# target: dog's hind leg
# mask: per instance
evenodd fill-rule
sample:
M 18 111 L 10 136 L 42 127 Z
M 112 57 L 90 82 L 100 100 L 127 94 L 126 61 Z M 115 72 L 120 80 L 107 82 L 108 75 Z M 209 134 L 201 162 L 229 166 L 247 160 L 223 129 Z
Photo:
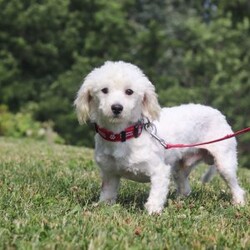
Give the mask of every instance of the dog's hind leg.
M 214 156 L 215 162 L 215 166 L 216 164 L 219 173 L 229 187 L 231 191 L 234 205 L 235 204 L 243 205 L 245 204 L 244 197 L 245 191 L 239 186 L 236 173 L 237 171 L 237 161 L 236 148 L 235 150 L 231 144 L 232 148 L 226 147 L 224 147 L 220 146 L 211 148 L 210 153 Z
M 187 167 L 184 163 L 184 161 L 182 160 L 178 162 L 172 170 L 172 175 L 175 183 L 177 187 L 177 194 L 181 196 L 188 196 L 191 192 L 190 184 L 189 183 L 188 176 L 189 174 L 191 170 L 191 168 L 188 169 L 189 171 L 187 171 Z
M 202 177 L 201 180 L 203 184 L 207 183 L 207 182 L 211 181 L 211 180 L 216 173 L 217 171 L 217 169 L 215 165 L 215 161 L 214 157 L 210 154 L 210 152 L 205 149 L 200 149 L 200 152 L 202 156 L 203 161 L 209 166 L 208 170 L 206 172 Z
M 199 152 L 191 154 L 185 156 L 184 158 L 180 160 L 172 170 L 174 180 L 177 186 L 177 194 L 183 196 L 188 196 L 191 192 L 191 188 L 189 182 L 189 178 L 188 180 L 189 175 L 194 167 L 202 160 L 202 154 Z

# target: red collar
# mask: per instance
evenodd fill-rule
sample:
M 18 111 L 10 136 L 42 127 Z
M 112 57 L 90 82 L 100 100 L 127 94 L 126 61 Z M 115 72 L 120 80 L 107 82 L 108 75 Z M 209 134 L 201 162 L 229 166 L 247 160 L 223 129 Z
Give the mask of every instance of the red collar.
M 142 132 L 143 126 L 144 125 L 140 122 L 138 122 L 138 123 L 127 128 L 123 131 L 119 133 L 116 134 L 104 128 L 100 128 L 96 123 L 95 125 L 95 129 L 98 134 L 104 139 L 108 141 L 115 142 L 124 142 L 129 139 L 136 138 L 140 136 Z

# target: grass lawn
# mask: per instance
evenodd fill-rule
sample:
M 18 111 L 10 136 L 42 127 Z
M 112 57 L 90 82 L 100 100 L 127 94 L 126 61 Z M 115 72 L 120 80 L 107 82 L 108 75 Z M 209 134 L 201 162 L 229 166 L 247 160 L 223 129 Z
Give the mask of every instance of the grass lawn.
M 29 140 L 20 140 L 0 138 L 0 249 L 133 249 L 250 249 L 250 208 L 249 204 L 242 208 L 233 207 L 230 203 L 231 197 L 229 191 L 223 181 L 217 176 L 207 186 L 202 186 L 199 179 L 204 170 L 204 165 L 197 169 L 191 176 L 192 194 L 188 198 L 181 200 L 176 198 L 172 187 L 165 210 L 161 216 L 149 216 L 142 207 L 147 198 L 149 185 L 123 180 L 117 204 L 112 206 L 98 206 L 94 205 L 98 200 L 100 184 L 98 169 L 93 162 L 93 150 L 71 146 L 49 145 L 45 143 Z M 239 168 L 239 179 L 249 198 L 250 184 L 250 170 Z

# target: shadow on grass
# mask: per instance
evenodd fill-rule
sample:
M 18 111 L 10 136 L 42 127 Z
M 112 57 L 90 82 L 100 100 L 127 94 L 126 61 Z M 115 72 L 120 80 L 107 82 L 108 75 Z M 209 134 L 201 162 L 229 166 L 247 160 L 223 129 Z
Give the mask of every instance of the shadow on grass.
M 220 190 L 207 190 L 206 187 L 200 187 L 198 188 L 194 188 L 189 196 L 185 198 L 183 198 L 183 200 L 189 203 L 194 203 L 197 205 L 205 206 L 208 205 L 214 204 L 214 205 L 218 204 L 218 205 L 223 203 L 227 204 L 230 203 L 232 198 L 229 190 L 225 191 L 227 192 Z
M 145 211 L 145 207 L 144 206 L 147 201 L 149 194 L 149 188 L 144 188 L 142 189 L 137 189 L 133 190 L 130 192 L 121 192 L 118 198 L 117 202 L 122 206 L 127 209 L 131 209 L 135 211 Z M 176 197 L 175 193 L 171 192 L 168 196 L 167 198 L 171 199 L 175 199 Z
M 175 190 L 170 191 L 167 197 L 167 200 L 171 200 L 175 203 L 181 200 L 188 206 L 190 205 L 199 206 L 209 206 L 212 204 L 226 204 L 230 203 L 231 199 L 231 195 L 229 191 L 219 190 L 214 190 L 202 186 L 194 187 L 191 193 L 188 197 L 178 197 Z M 124 209 L 129 210 L 132 212 L 140 212 L 145 211 L 144 205 L 147 201 L 150 189 L 150 185 L 146 184 L 141 184 L 137 183 L 129 182 L 121 187 L 118 193 L 117 204 L 121 205 Z M 72 198 L 78 203 L 81 207 L 92 206 L 98 202 L 101 190 L 100 186 L 98 182 L 94 182 L 90 183 L 86 181 L 84 185 L 80 186 L 75 190 L 71 191 Z M 165 207 L 168 208 L 168 203 L 166 203 Z
M 148 193 L 144 191 L 145 192 L 134 192 L 120 195 L 118 198 L 117 202 L 123 207 L 127 209 L 139 210 L 140 211 L 144 210 L 144 205 L 146 202 L 148 197 Z

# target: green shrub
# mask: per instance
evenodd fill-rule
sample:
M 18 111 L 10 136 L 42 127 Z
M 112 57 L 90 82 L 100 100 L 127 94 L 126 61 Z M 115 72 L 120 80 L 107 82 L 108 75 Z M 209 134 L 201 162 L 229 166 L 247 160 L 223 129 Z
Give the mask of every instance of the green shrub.
M 37 139 L 46 140 L 53 142 L 60 143 L 64 143 L 64 141 L 57 133 L 53 131 L 53 122 L 44 122 L 42 123 L 34 120 L 32 114 L 32 113 L 22 111 L 15 114 L 11 113 L 6 105 L 0 105 L 0 136 L 12 137 L 16 138 L 29 137 Z

